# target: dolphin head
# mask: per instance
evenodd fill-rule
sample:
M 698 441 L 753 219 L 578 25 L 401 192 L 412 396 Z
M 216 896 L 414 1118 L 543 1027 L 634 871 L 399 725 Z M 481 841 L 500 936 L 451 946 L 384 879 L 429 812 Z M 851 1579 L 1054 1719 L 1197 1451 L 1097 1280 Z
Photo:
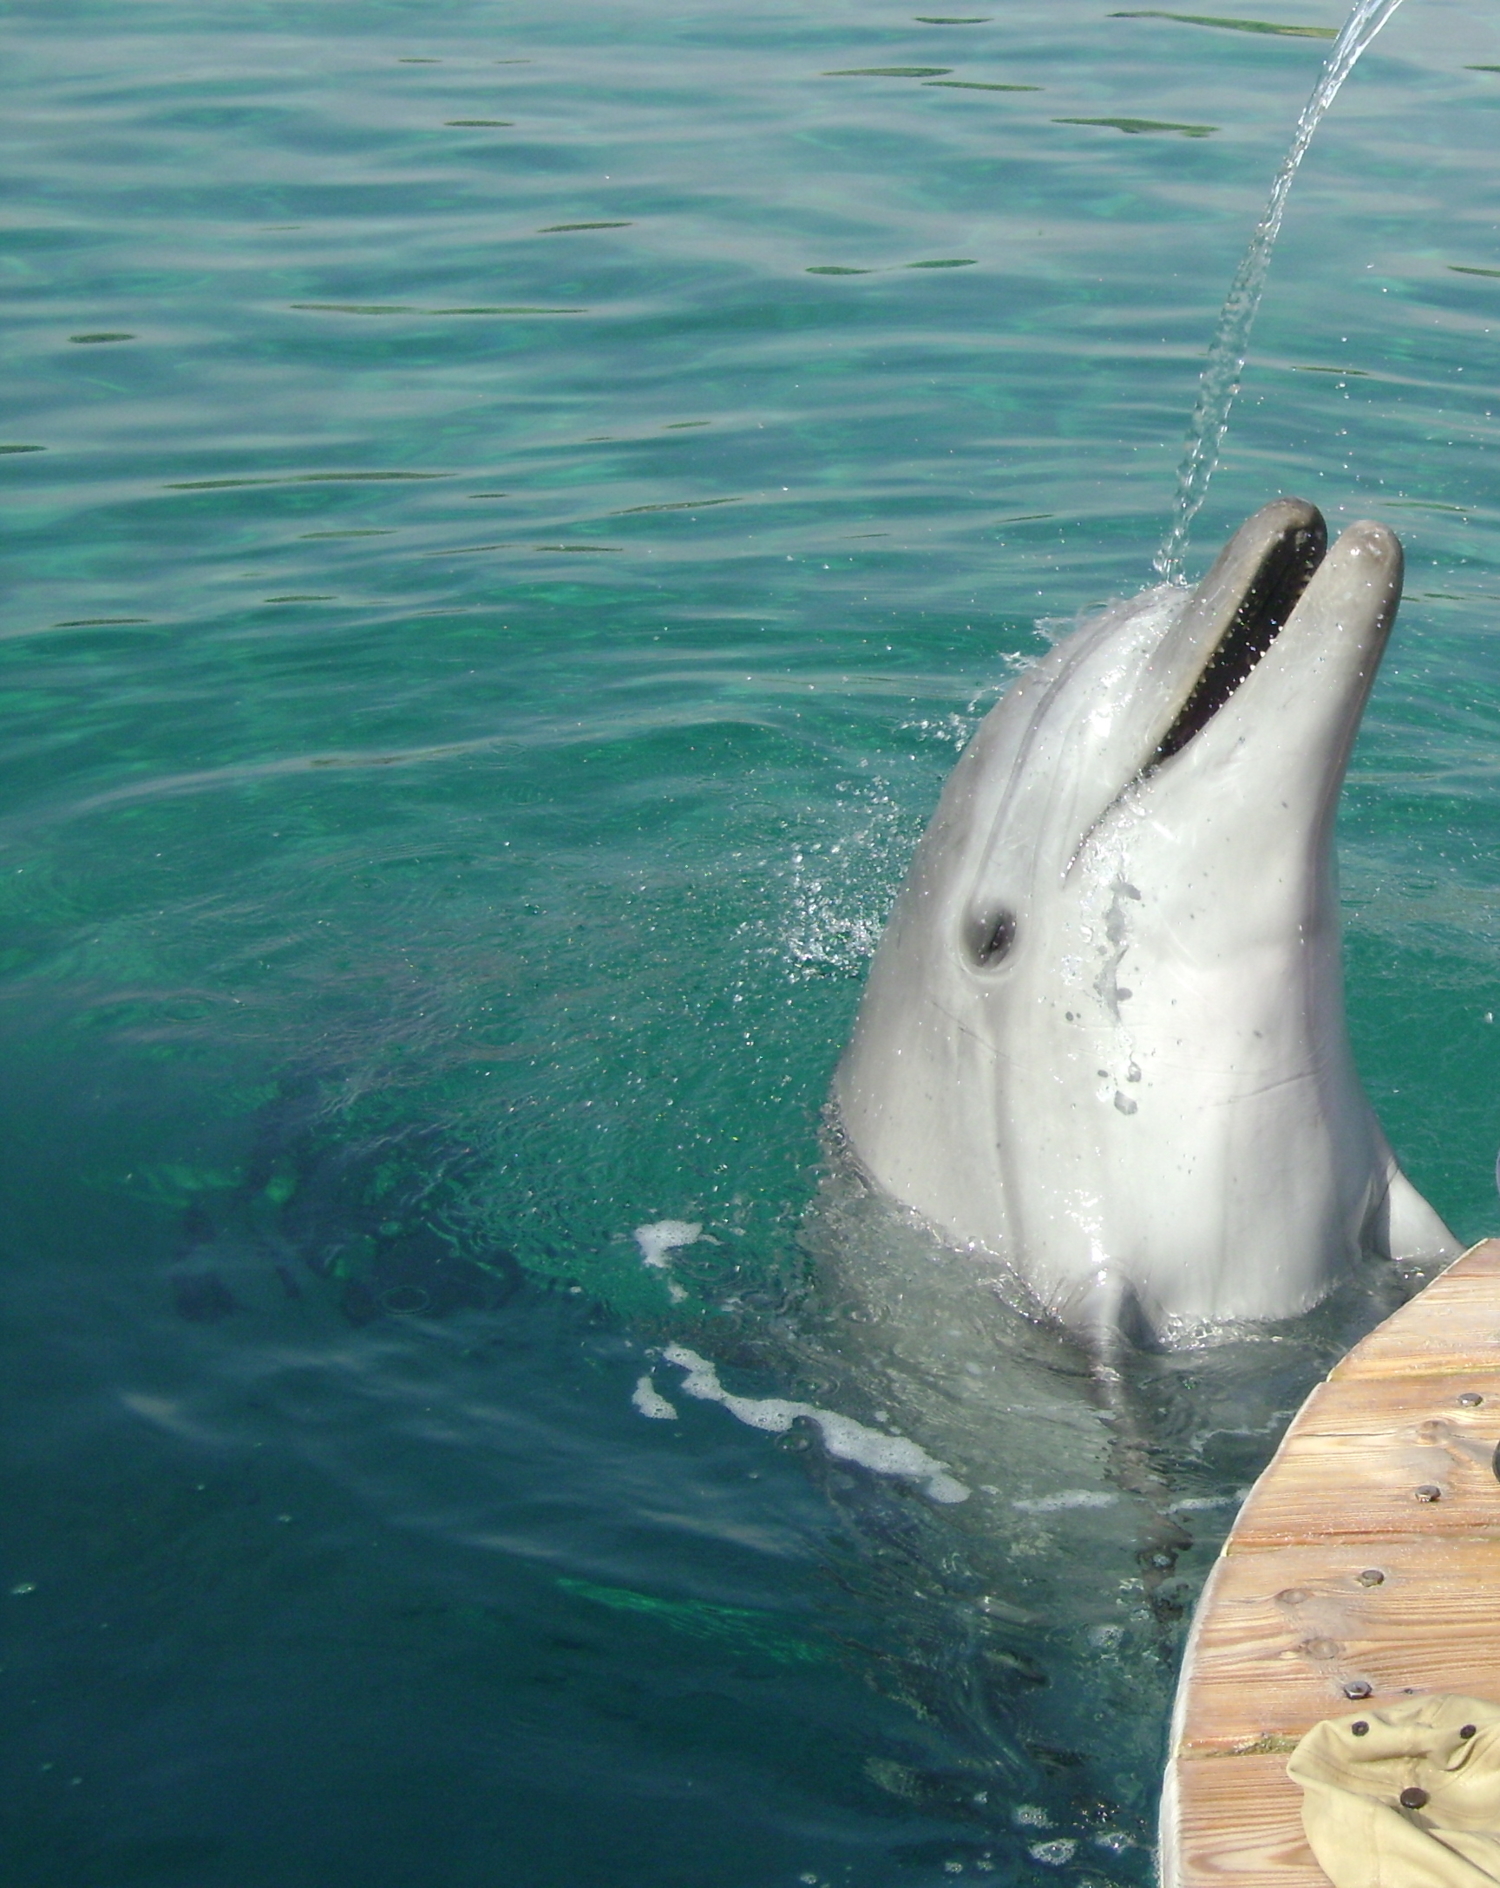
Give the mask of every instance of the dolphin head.
M 952 1244 L 998 1255 L 1063 1319 L 1088 1327 L 1138 1320 L 1158 1332 L 1229 1318 L 1288 1315 L 1316 1301 L 1362 1249 L 1455 1250 L 1451 1236 L 1400 1175 L 1357 1083 L 1345 1030 L 1332 832 L 1339 785 L 1400 597 L 1402 556 L 1397 538 L 1377 523 L 1354 524 L 1331 550 L 1314 507 L 1284 498 L 1258 512 L 1234 535 L 1196 591 L 1161 585 L 1081 626 L 1022 678 L 983 722 L 951 776 L 876 954 L 853 1037 L 835 1078 L 836 1105 L 850 1149 L 871 1177 Z

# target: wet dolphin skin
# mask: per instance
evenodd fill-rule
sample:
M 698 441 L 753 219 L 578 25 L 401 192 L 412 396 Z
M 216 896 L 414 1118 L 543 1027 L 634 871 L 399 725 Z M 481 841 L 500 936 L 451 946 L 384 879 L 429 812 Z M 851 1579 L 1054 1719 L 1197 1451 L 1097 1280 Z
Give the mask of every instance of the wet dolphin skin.
M 1403 553 L 1380 524 L 1353 524 L 1331 549 L 1316 509 L 1286 498 L 1261 509 L 1234 535 L 1196 591 L 1162 584 L 1082 625 L 1025 674 L 985 719 L 950 777 L 874 958 L 854 1033 L 834 1078 L 835 1109 L 851 1154 L 877 1186 L 917 1213 L 950 1245 L 1000 1257 L 1056 1317 L 1083 1331 L 1137 1330 L 1166 1337 L 1224 1319 L 1288 1317 L 1317 1302 L 1364 1252 L 1409 1258 L 1457 1254 L 1457 1241 L 1402 1174 L 1357 1080 L 1345 1028 L 1332 822 L 1347 760 L 1399 601 Z

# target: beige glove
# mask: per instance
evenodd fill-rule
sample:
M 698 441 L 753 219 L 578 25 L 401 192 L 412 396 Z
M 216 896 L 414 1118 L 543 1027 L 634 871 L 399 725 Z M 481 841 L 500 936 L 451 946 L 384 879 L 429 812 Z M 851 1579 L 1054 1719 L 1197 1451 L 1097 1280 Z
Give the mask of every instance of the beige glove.
M 1462 1696 L 1428 1695 L 1318 1723 L 1302 1738 L 1288 1764 L 1288 1775 L 1303 1789 L 1302 1821 L 1314 1856 L 1337 1888 L 1500 1888 L 1500 1704 Z

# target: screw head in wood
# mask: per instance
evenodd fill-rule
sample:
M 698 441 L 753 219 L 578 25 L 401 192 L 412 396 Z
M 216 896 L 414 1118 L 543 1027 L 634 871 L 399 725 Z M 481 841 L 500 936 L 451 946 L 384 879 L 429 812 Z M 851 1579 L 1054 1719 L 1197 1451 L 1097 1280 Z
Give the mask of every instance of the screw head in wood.
M 1435 1484 L 1424 1484 L 1417 1487 L 1414 1492 L 1414 1498 L 1420 1503 L 1434 1503 L 1440 1500 L 1442 1492 L 1440 1487 Z M 1497 1455 L 1500 1455 L 1500 1449 L 1497 1449 Z
M 1365 1568 L 1356 1576 L 1359 1584 L 1366 1587 L 1373 1587 L 1383 1584 L 1385 1576 L 1381 1570 L 1373 1568 Z

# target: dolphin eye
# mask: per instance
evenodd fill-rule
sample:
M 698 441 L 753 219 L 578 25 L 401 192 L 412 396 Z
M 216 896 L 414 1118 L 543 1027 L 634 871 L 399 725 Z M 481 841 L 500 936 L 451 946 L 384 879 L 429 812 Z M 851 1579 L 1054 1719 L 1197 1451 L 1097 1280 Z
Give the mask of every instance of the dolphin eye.
M 1007 957 L 1015 942 L 1017 926 L 1014 914 L 1006 908 L 982 915 L 971 931 L 971 948 L 973 959 L 978 966 L 987 969 L 995 967 Z

